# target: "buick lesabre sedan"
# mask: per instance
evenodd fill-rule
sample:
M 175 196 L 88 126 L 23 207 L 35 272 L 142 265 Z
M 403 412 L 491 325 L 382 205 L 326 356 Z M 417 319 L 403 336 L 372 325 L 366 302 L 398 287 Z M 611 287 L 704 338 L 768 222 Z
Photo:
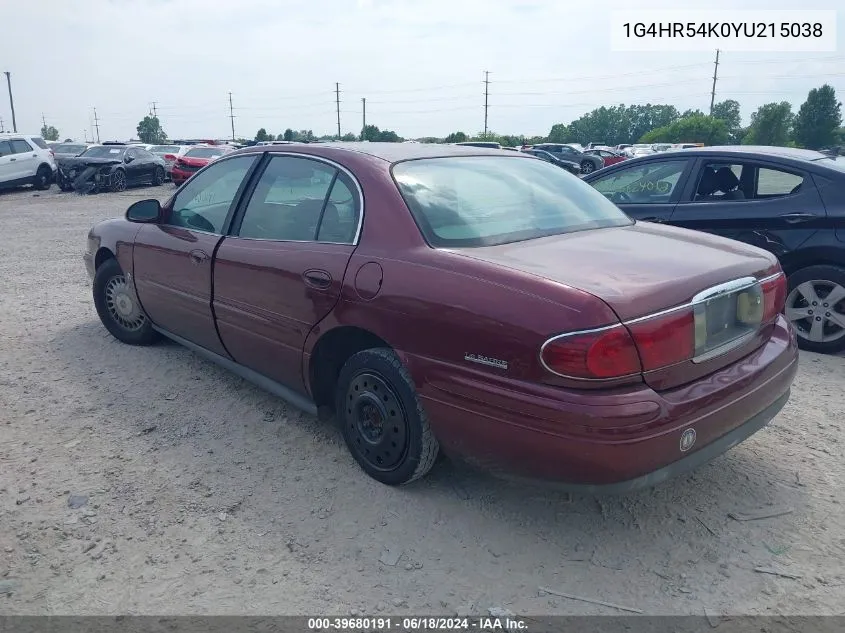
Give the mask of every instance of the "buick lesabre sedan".
M 427 474 L 440 450 L 500 473 L 561 482 L 585 491 L 622 491 L 653 484 L 706 462 L 763 428 L 786 403 L 797 366 L 795 331 L 784 317 L 785 278 L 775 257 L 764 250 L 713 235 L 632 220 L 593 188 L 550 164 L 524 154 L 470 147 L 417 144 L 341 144 L 249 147 L 218 159 L 191 177 L 168 201 L 144 200 L 131 205 L 125 217 L 100 223 L 90 231 L 85 261 L 93 282 L 93 299 L 102 323 L 117 339 L 130 344 L 151 344 L 163 334 L 309 411 L 335 418 L 354 458 L 369 475 L 388 485 L 404 484 Z

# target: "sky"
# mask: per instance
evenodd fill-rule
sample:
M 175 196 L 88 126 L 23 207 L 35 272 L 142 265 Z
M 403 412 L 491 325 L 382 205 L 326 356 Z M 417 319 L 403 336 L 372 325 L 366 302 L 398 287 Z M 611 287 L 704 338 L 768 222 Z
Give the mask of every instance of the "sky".
M 18 131 L 38 133 L 44 120 L 59 129 L 62 138 L 93 138 L 95 107 L 101 140 L 125 140 L 136 136 L 136 123 L 154 108 L 170 138 L 230 138 L 230 91 L 236 136 L 252 138 L 260 127 L 276 135 L 288 128 L 313 130 L 317 135 L 337 132 L 335 84 L 339 84 L 341 132 L 361 132 L 362 98 L 366 98 L 367 123 L 395 131 L 402 137 L 443 136 L 458 130 L 473 134 L 484 129 L 484 77 L 489 71 L 488 130 L 502 134 L 546 135 L 554 123 L 566 123 L 603 104 L 670 103 L 681 109 L 709 109 L 715 51 L 681 52 L 620 52 L 612 51 L 609 16 L 613 10 L 632 10 L 631 0 L 172 0 L 1 0 L 0 71 L 10 71 Z M 715 100 L 739 100 L 745 125 L 757 106 L 770 101 L 791 101 L 796 112 L 810 89 L 828 83 L 845 96 L 845 9 L 840 0 L 812 0 L 804 8 L 837 10 L 838 47 L 835 53 L 721 52 Z M 794 1 L 744 0 L 743 10 L 796 9 Z M 683 8 L 737 9 L 736 2 L 686 0 Z M 6 129 L 11 130 L 11 110 L 0 85 L 0 116 Z M 650 10 L 678 9 L 678 1 L 655 0 L 647 5 Z

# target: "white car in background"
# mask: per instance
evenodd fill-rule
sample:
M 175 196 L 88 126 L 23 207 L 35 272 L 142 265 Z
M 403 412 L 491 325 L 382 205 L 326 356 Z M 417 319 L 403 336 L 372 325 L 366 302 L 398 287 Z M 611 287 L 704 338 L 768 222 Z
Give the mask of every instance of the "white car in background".
M 11 134 L 5 133 L 0 135 L 0 188 L 7 188 L 30 184 L 36 188 L 43 190 L 48 189 L 54 180 L 57 167 L 52 151 L 41 136 L 15 133 Z
M 162 158 L 165 162 L 165 171 L 167 179 L 171 179 L 171 173 L 173 166 L 178 158 L 182 156 L 194 146 L 190 145 L 165 144 L 159 145 L 150 145 L 147 149 L 152 153 Z

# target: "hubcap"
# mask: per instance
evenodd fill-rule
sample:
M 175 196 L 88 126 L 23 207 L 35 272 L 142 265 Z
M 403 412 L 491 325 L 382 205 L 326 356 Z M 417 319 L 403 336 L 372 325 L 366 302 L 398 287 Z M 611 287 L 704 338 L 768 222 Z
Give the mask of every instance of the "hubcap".
M 786 316 L 795 326 L 799 337 L 809 341 L 819 343 L 829 343 L 841 339 L 845 334 L 845 287 L 828 280 L 811 280 L 796 286 L 789 295 L 786 302 Z
M 146 318 L 124 277 L 121 275 L 111 278 L 108 282 L 105 289 L 106 306 L 113 320 L 126 330 L 135 331 L 139 329 L 144 325 Z
M 347 430 L 353 449 L 359 458 L 363 460 L 376 470 L 387 471 L 394 469 L 403 459 L 407 450 L 408 426 L 404 410 L 398 397 L 386 381 L 380 375 L 370 372 L 362 372 L 356 376 L 350 384 L 346 396 L 346 417 Z
M 582 164 L 581 168 L 583 173 L 587 174 L 592 172 L 593 171 L 593 167 L 592 163 L 586 162 Z

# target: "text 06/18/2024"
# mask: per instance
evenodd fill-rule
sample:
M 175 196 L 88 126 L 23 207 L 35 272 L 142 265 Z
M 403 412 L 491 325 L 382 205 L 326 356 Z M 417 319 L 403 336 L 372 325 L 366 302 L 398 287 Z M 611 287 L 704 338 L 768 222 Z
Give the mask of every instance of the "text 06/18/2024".
M 777 52 L 835 52 L 837 44 L 836 11 L 751 11 L 649 10 L 645 11 L 620 11 L 611 13 L 611 45 L 613 51 L 695 51 L 719 49 L 727 51 L 750 52 L 760 51 Z

